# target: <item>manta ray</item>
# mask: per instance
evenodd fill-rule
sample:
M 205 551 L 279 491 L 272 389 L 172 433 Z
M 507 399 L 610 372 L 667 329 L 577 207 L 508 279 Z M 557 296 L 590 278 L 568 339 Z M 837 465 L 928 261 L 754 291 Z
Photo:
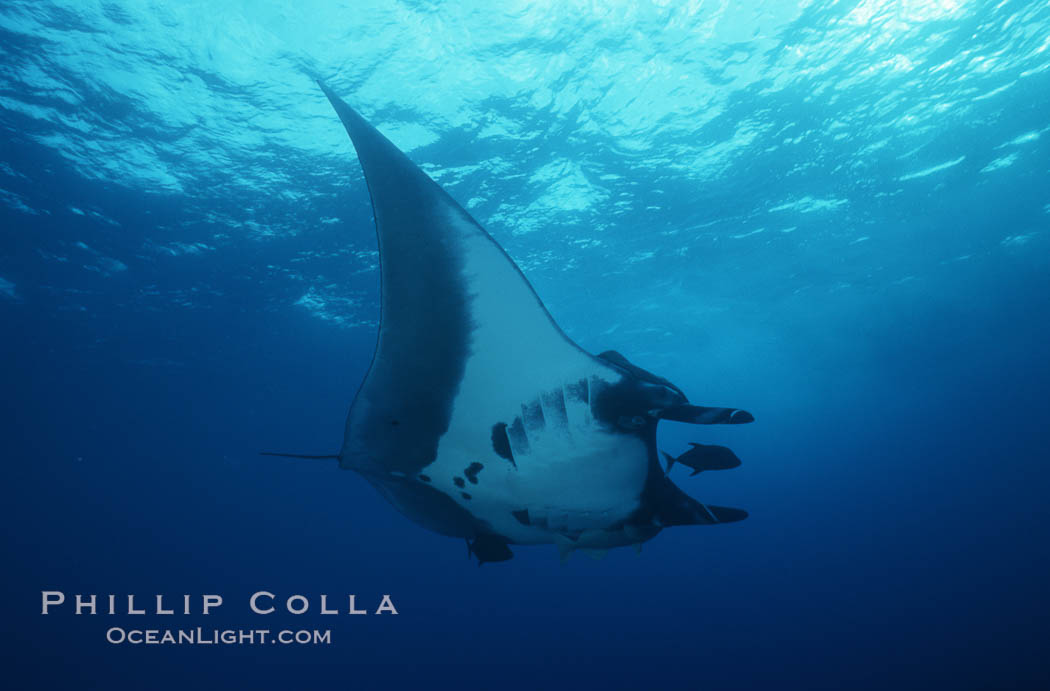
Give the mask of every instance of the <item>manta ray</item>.
M 576 344 L 559 327 L 513 260 L 471 215 L 400 150 L 327 87 L 319 83 L 349 135 L 363 169 L 374 212 L 380 259 L 380 320 L 375 355 L 351 405 L 341 452 L 331 456 L 273 455 L 337 459 L 340 468 L 356 471 L 407 518 L 434 532 L 464 539 L 479 563 L 511 559 L 510 545 L 555 544 L 563 560 L 577 548 L 596 555 L 616 546 L 639 546 L 669 526 L 723 524 L 746 518 L 745 510 L 702 504 L 679 489 L 661 469 L 655 436 L 660 419 L 699 424 L 753 422 L 752 414 L 736 408 L 692 406 L 680 388 L 610 350 L 593 356 Z

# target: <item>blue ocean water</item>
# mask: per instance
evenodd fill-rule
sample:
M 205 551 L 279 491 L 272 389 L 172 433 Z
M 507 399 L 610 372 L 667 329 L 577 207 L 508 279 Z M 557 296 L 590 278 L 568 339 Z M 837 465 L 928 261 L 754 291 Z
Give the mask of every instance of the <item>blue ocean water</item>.
M 13 688 L 243 686 L 567 688 L 1045 689 L 1050 622 L 1047 442 L 1050 278 L 1050 6 L 1031 1 L 693 2 L 115 2 L 6 0 L 0 8 L 0 310 L 3 373 L 4 643 Z M 636 554 L 622 548 L 595 562 L 577 554 L 563 567 L 553 546 L 516 547 L 514 561 L 476 567 L 461 542 L 426 532 L 400 515 L 358 476 L 324 464 L 256 456 L 263 449 L 323 454 L 339 450 L 347 408 L 373 354 L 378 316 L 378 258 L 368 194 L 351 145 L 312 77 L 319 75 L 434 177 L 486 227 L 518 263 L 563 329 L 589 351 L 613 349 L 678 384 L 695 403 L 747 407 L 758 422 L 724 429 L 661 423 L 660 447 L 679 454 L 690 440 L 731 446 L 744 463 L 732 471 L 672 477 L 695 498 L 751 512 L 741 524 L 667 529 Z M 106 643 L 109 626 L 331 628 L 330 646 L 133 646 Z M 225 605 L 211 616 L 40 615 L 40 592 L 224 595 Z M 257 590 L 312 598 L 308 614 L 250 615 L 245 602 Z M 398 616 L 317 615 L 320 593 L 374 607 L 390 593 Z

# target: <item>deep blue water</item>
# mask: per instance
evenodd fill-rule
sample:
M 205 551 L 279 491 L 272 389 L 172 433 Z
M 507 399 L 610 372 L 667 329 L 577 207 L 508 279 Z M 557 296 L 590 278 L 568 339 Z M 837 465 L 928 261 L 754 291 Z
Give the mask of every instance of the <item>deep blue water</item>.
M 1043 2 L 613 3 L 295 3 L 280 9 L 244 2 L 5 2 L 0 12 L 0 271 L 6 676 L 20 688 L 348 687 L 601 688 L 1045 689 L 1050 619 L 1047 443 L 1050 285 L 1050 10 Z M 461 543 L 411 525 L 359 477 L 327 465 L 256 456 L 261 449 L 336 453 L 349 404 L 371 358 L 378 316 L 378 262 L 367 191 L 349 141 L 310 75 L 320 75 L 445 186 L 515 258 L 564 330 L 591 352 L 613 348 L 680 385 L 695 403 L 747 407 L 758 422 L 726 430 L 661 423 L 660 446 L 678 454 L 690 440 L 731 445 L 743 467 L 674 480 L 700 500 L 750 511 L 743 523 L 668 529 L 643 547 L 560 565 L 554 546 L 518 547 L 513 561 L 476 568 Z M 332 629 L 331 646 L 116 646 L 104 640 L 108 626 L 148 626 Z M 224 595 L 218 614 L 163 617 L 40 615 L 40 592 Z M 372 602 L 391 593 L 399 616 L 248 615 L 246 599 L 257 590 Z

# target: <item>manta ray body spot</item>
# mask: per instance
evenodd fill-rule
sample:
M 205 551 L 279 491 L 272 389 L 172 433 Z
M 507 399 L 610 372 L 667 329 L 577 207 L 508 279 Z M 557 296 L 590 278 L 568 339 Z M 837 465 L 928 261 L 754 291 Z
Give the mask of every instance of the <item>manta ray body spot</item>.
M 472 462 L 463 472 L 464 475 L 471 484 L 478 484 L 478 474 L 484 469 L 484 465 L 478 462 Z

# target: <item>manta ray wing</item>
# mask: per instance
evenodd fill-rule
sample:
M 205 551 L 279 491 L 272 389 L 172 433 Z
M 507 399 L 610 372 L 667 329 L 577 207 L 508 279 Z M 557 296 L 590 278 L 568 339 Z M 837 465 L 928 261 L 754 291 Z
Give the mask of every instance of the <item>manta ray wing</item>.
M 333 93 L 321 85 L 349 132 L 363 169 L 373 205 L 380 253 L 381 315 L 377 346 L 371 366 L 352 406 L 343 453 L 348 463 L 412 473 L 433 461 L 440 438 L 448 431 L 456 402 L 482 410 L 519 405 L 543 387 L 560 383 L 567 375 L 578 379 L 599 373 L 619 375 L 571 342 L 559 329 L 521 272 L 489 234 L 452 198 L 388 140 Z
M 684 394 L 664 380 L 636 376 L 629 363 L 592 356 L 563 334 L 512 259 L 466 211 L 393 144 L 322 84 L 322 89 L 340 117 L 357 152 L 371 197 L 380 252 L 381 314 L 376 352 L 348 415 L 340 466 L 361 472 L 404 515 L 437 532 L 474 539 L 476 545 L 569 542 L 573 547 L 599 549 L 644 541 L 660 530 L 659 516 L 646 501 L 665 496 L 677 506 L 684 500 L 670 489 L 657 460 L 655 445 L 656 411 L 687 404 Z M 711 522 L 703 509 L 678 510 L 666 523 Z

